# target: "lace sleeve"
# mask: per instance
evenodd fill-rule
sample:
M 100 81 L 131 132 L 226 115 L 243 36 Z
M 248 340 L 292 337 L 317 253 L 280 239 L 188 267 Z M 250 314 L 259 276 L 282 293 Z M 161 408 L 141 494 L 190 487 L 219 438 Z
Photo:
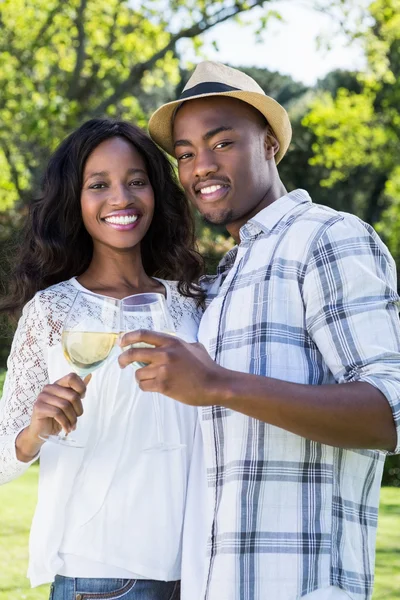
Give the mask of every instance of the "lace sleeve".
M 25 306 L 16 331 L 7 363 L 7 371 L 2 398 L 0 402 L 0 485 L 20 476 L 32 463 L 23 463 L 17 459 L 15 451 L 15 440 L 19 432 L 29 424 L 34 402 L 48 380 L 48 374 L 46 358 L 46 326 L 36 296 Z

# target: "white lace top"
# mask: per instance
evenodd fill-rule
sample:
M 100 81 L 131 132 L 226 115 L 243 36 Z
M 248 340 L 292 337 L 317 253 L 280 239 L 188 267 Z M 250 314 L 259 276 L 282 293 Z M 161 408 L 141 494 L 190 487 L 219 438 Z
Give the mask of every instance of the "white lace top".
M 165 439 L 169 441 L 185 444 L 185 450 L 162 453 L 143 453 L 143 449 L 153 444 L 156 438 L 154 414 L 150 394 L 142 392 L 135 383 L 133 368 L 120 369 L 116 360 L 111 361 L 93 374 L 84 401 L 84 411 L 75 434 L 83 435 L 84 449 L 70 448 L 47 443 L 41 448 L 38 502 L 31 530 L 29 575 L 33 586 L 52 581 L 57 573 L 78 576 L 64 570 L 66 561 L 70 557 L 70 564 L 86 561 L 135 574 L 147 578 L 165 580 L 179 579 L 182 523 L 188 471 L 196 427 L 196 410 L 161 396 Z M 31 464 L 18 461 L 15 451 L 15 439 L 19 432 L 29 424 L 33 405 L 44 386 L 71 371 L 61 350 L 61 334 L 65 318 L 79 289 L 84 289 L 74 278 L 39 292 L 24 308 L 12 345 L 0 409 L 0 483 L 5 483 L 21 475 Z M 176 283 L 162 281 L 167 291 L 167 301 L 177 332 L 190 341 L 196 341 L 200 314 L 194 300 L 180 296 Z

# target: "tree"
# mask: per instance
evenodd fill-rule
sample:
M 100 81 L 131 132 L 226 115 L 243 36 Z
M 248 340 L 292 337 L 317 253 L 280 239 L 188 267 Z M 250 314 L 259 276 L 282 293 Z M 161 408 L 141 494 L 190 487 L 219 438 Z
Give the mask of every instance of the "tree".
M 369 6 L 369 15 L 373 20 L 370 26 L 359 33 L 363 38 L 368 64 L 368 71 L 357 75 L 358 88 L 353 85 L 351 89 L 340 87 L 334 95 L 326 90 L 317 95 L 311 104 L 311 110 L 303 120 L 303 124 L 314 134 L 313 153 L 309 164 L 329 170 L 321 183 L 329 189 L 340 181 L 347 185 L 355 174 L 363 174 L 364 190 L 362 205 L 358 205 L 358 213 L 369 222 L 376 225 L 389 243 L 393 254 L 400 259 L 400 248 L 398 244 L 400 193 L 400 171 L 398 165 L 400 142 L 400 122 L 398 111 L 400 100 L 400 0 L 377 0 Z
M 84 120 L 94 116 L 106 114 L 134 120 L 145 127 L 148 114 L 158 106 L 180 81 L 178 47 L 181 40 L 191 40 L 195 47 L 200 47 L 202 34 L 228 19 L 237 18 L 257 7 L 263 10 L 258 16 L 257 35 L 267 26 L 269 18 L 278 14 L 269 8 L 270 0 L 134 0 L 70 0 L 3 0 L 0 4 L 0 212 L 27 201 L 36 187 L 48 155 L 65 135 Z M 318 0 L 314 5 L 319 9 L 341 2 L 341 0 Z M 293 95 L 292 89 L 281 93 Z
M 268 6 L 268 0 L 149 0 L 133 3 L 126 0 L 30 0 L 4 0 L 0 5 L 0 90 L 0 210 L 6 210 L 17 202 L 25 202 L 36 187 L 45 162 L 49 154 L 66 134 L 84 120 L 99 115 L 114 115 L 133 120 L 145 127 L 147 114 L 156 107 L 158 97 L 169 85 L 171 90 L 179 82 L 179 63 L 176 48 L 179 41 L 186 38 L 197 44 L 202 33 L 222 22 L 258 6 Z

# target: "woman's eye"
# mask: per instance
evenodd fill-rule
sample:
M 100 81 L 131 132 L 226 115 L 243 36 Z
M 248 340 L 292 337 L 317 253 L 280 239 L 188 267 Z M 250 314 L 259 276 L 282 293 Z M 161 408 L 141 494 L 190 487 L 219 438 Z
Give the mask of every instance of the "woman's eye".
M 95 183 L 88 187 L 91 189 L 101 189 L 107 186 L 106 185 L 105 183 Z
M 145 185 L 145 182 L 141 180 L 133 180 L 135 181 L 131 181 L 129 185 L 132 186 L 138 186 L 140 187 Z

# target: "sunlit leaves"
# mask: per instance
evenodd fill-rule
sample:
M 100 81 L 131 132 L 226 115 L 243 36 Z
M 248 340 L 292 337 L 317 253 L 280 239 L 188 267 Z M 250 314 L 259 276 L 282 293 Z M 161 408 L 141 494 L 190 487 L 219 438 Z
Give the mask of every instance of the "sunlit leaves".
M 303 118 L 303 125 L 310 128 L 318 138 L 313 146 L 314 156 L 309 162 L 313 165 L 319 165 L 327 167 L 330 171 L 329 176 L 320 184 L 329 186 L 348 177 L 351 170 L 365 164 L 378 167 L 386 160 L 386 156 L 382 153 L 382 149 L 387 147 L 391 140 L 391 133 L 380 121 L 379 116 L 375 114 L 373 102 L 374 98 L 371 93 L 359 94 L 352 93 L 344 89 L 340 89 L 335 99 L 327 91 L 314 99 L 311 104 L 311 111 Z
M 397 166 L 393 171 L 390 178 L 386 184 L 386 194 L 388 201 L 388 207 L 383 213 L 381 220 L 376 226 L 379 233 L 383 236 L 396 259 L 400 260 L 400 166 Z
M 311 111 L 302 122 L 317 137 L 313 147 L 314 155 L 309 162 L 313 165 L 324 166 L 331 170 L 321 184 L 331 186 L 350 177 L 354 169 L 369 169 L 378 175 L 372 189 L 376 186 L 374 202 L 380 210 L 385 207 L 381 223 L 376 225 L 396 257 L 400 258 L 400 173 L 399 165 L 400 147 L 400 0 L 376 0 L 370 6 L 371 26 L 362 34 L 368 62 L 368 71 L 359 75 L 360 91 L 357 93 L 342 89 L 334 98 L 328 92 L 315 98 L 311 105 Z
M 18 197 L 25 201 L 25 192 L 37 185 L 41 171 L 50 153 L 67 133 L 84 120 L 95 115 L 106 114 L 129 119 L 145 125 L 150 96 L 157 100 L 162 90 L 168 90 L 179 82 L 179 66 L 174 44 L 182 37 L 192 39 L 194 46 L 201 46 L 201 33 L 233 15 L 264 4 L 269 0 L 145 0 L 140 1 L 118 0 L 3 0 L 0 5 L 0 147 L 7 148 L 7 155 L 3 153 L 1 162 L 9 164 L 2 169 L 2 186 L 0 190 L 0 208 L 11 205 Z

